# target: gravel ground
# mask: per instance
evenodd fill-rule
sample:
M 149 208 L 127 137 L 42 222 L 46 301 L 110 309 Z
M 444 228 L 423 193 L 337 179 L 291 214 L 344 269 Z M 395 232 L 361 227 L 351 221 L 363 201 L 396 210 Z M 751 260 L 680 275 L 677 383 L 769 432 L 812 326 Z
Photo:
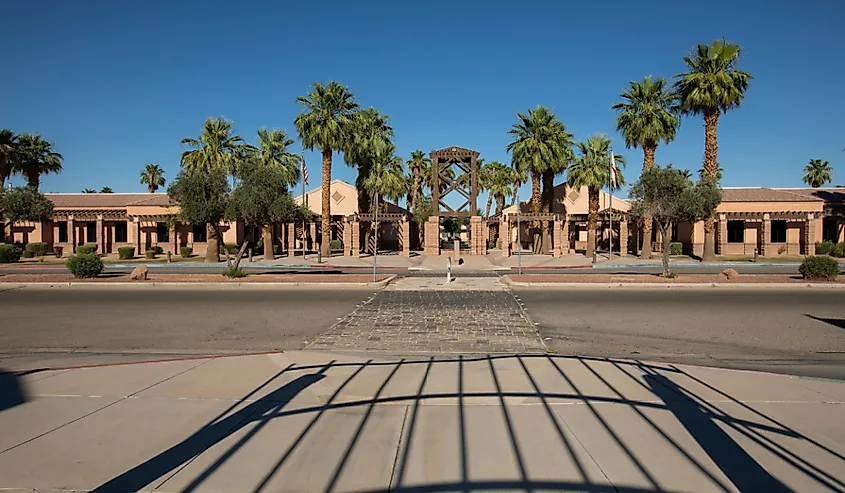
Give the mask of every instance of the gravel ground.
M 148 275 L 147 282 L 165 283 L 170 282 L 223 283 L 239 283 L 260 282 L 283 283 L 368 283 L 373 282 L 373 276 L 369 274 L 251 274 L 246 277 L 231 279 L 218 274 L 153 274 Z M 33 282 L 56 283 L 78 282 L 95 283 L 124 282 L 143 282 L 141 281 L 132 281 L 127 274 L 104 274 L 99 277 L 91 279 L 76 279 L 70 274 L 0 274 L 0 283 L 29 283 Z M 392 276 L 389 275 L 380 275 L 376 277 L 377 281 L 382 281 Z
M 799 276 L 781 275 L 741 275 L 739 279 L 735 281 L 728 280 L 722 274 L 680 274 L 676 279 L 669 279 L 653 274 L 592 274 L 588 275 L 570 274 L 524 274 L 507 276 L 511 281 L 526 283 L 656 283 L 671 284 L 688 283 L 725 284 L 748 283 L 806 283 L 810 282 L 826 284 L 835 283 L 845 283 L 845 277 L 841 277 L 836 281 L 806 281 Z

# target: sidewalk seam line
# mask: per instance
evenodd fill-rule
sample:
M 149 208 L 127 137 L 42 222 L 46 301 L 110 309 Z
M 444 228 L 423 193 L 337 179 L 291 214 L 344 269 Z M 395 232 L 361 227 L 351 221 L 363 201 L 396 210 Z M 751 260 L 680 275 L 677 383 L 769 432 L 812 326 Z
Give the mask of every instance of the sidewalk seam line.
M 388 493 L 393 490 L 395 477 L 401 451 L 410 405 L 406 403 L 401 427 L 400 428 L 399 438 L 397 443 L 396 452 L 394 457 L 387 489 Z

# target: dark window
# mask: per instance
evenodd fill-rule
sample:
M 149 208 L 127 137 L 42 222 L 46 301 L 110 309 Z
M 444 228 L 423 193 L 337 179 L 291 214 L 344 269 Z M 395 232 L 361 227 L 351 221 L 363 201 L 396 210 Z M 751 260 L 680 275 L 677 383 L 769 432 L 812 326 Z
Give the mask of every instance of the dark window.
M 0 223 L 0 244 L 3 243 L 5 243 L 5 234 L 6 224 L 4 223 Z
M 67 221 L 60 221 L 55 223 L 58 230 L 58 243 L 68 243 L 68 238 Z
M 823 219 L 823 240 L 827 240 L 835 242 L 838 242 L 838 228 L 837 221 L 834 217 L 833 219 Z
M 86 225 L 86 241 L 89 243 L 96 243 L 97 239 L 96 222 L 87 222 Z
M 163 222 L 156 222 L 156 234 L 158 243 L 164 243 L 169 241 L 169 230 L 167 224 Z
M 787 222 L 784 220 L 772 220 L 771 223 L 771 243 L 786 243 L 787 239 Z
M 739 220 L 737 221 L 728 221 L 727 226 L 727 239 L 728 243 L 744 243 L 744 235 L 745 225 L 743 220 Z
M 193 241 L 197 243 L 207 242 L 207 232 L 206 225 L 192 225 Z
M 128 232 L 127 222 L 115 222 L 114 225 L 114 241 L 118 243 L 127 242 Z
M 679 224 L 673 223 L 671 229 L 671 241 L 673 242 L 677 242 L 679 241 L 678 236 L 679 238 L 678 229 L 678 225 Z

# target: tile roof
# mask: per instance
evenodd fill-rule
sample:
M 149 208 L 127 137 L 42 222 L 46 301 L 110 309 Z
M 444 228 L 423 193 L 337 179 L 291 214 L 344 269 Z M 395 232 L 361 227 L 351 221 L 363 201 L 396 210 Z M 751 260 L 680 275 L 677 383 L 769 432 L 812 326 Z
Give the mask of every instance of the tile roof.
M 44 195 L 53 203 L 56 208 L 125 208 L 129 205 L 137 205 L 166 206 L 170 204 L 168 194 L 160 193 L 153 194 L 133 193 L 117 193 L 67 194 L 61 193 L 53 194 L 49 193 Z
M 840 203 L 845 203 L 845 188 L 801 188 L 799 189 L 783 189 L 786 191 L 804 196 L 818 198 L 827 202 Z
M 722 202 L 817 202 L 824 199 L 810 195 L 798 193 L 794 190 L 777 189 L 767 188 L 724 188 Z

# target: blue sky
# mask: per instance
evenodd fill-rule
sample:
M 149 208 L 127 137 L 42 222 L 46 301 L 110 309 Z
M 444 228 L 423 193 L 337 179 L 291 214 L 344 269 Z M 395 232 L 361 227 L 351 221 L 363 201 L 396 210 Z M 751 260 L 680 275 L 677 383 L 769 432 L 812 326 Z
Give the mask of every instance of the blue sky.
M 372 106 L 390 115 L 399 154 L 407 158 L 413 149 L 431 150 L 453 145 L 477 149 L 486 160 L 510 161 L 505 149 L 516 112 L 538 105 L 550 106 L 579 140 L 593 133 L 608 133 L 627 160 L 629 182 L 638 175 L 643 153 L 625 149 L 615 130 L 615 113 L 610 108 L 629 81 L 649 75 L 669 77 L 685 69 L 681 59 L 698 43 L 724 37 L 743 45 L 741 67 L 755 76 L 742 107 L 724 116 L 719 125 L 719 159 L 725 171 L 724 186 L 801 186 L 802 168 L 810 158 L 828 159 L 835 169 L 835 183 L 845 184 L 845 100 L 843 93 L 845 39 L 838 30 L 845 24 L 845 2 L 838 0 L 711 1 L 706 3 L 655 0 L 633 7 L 628 1 L 424 1 L 299 2 L 141 1 L 4 2 L 0 44 L 8 58 L 0 82 L 4 100 L 0 114 L 0 127 L 43 134 L 65 158 L 63 174 L 43 178 L 42 190 L 68 192 L 105 186 L 125 192 L 146 190 L 138 183 L 140 169 L 149 162 L 163 166 L 169 180 L 179 171 L 180 138 L 197 135 L 206 116 L 223 116 L 234 121 L 236 131 L 252 143 L 260 126 L 283 128 L 295 136 L 296 96 L 305 94 L 314 82 L 336 80 L 348 86 L 362 106 Z M 696 170 L 702 165 L 703 120 L 685 117 L 676 141 L 657 150 L 657 163 Z M 312 187 L 320 182 L 319 155 L 306 152 Z M 355 171 L 336 158 L 333 177 L 353 181 Z

